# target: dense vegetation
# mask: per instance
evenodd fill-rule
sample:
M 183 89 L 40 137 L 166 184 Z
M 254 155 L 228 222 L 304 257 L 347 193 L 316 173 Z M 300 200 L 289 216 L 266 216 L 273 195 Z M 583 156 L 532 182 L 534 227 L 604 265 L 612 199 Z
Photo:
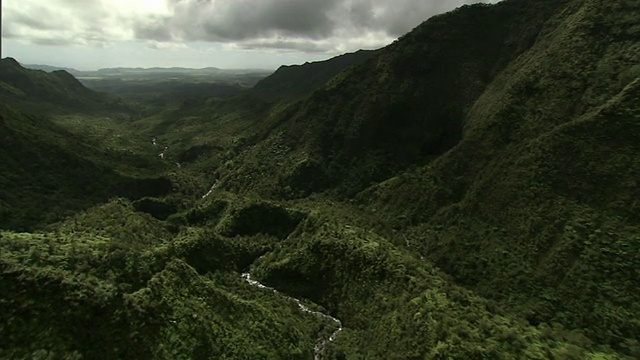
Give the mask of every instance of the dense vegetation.
M 344 54 L 327 60 L 299 65 L 282 66 L 268 77 L 258 82 L 250 91 L 251 96 L 271 101 L 303 97 L 328 81 L 350 66 L 361 63 L 373 56 L 377 51 L 358 50 L 357 52 Z
M 63 70 L 54 71 L 50 73 L 40 70 L 31 70 L 23 68 L 14 58 L 0 59 L 0 93 L 4 104 L 8 104 L 21 109 L 27 110 L 31 113 L 47 114 L 81 110 L 120 112 L 132 111 L 129 107 L 117 98 L 97 93 L 86 88 L 74 77 L 69 73 Z
M 467 6 L 429 20 L 384 49 L 297 67 L 284 67 L 246 93 L 227 99 L 199 97 L 149 113 L 83 88 L 66 75 L 25 70 L 10 59 L 1 60 L 0 89 L 13 95 L 0 110 L 0 293 L 0 358 L 309 359 L 321 355 L 323 359 L 626 359 L 640 358 L 640 226 L 640 5 L 637 1 L 563 0 L 507 0 L 495 5 Z M 279 291 L 257 287 L 240 277 L 244 271 Z M 337 324 L 313 310 L 339 318 L 343 329 L 335 334 Z M 104 104 L 91 111 L 82 104 Z M 30 114 L 28 103 L 40 104 Z M 305 312 L 293 297 L 312 310 Z
M 131 199 L 165 195 L 171 192 L 172 184 L 168 178 L 160 176 L 146 176 L 142 174 L 128 174 L 117 171 L 111 164 L 116 161 L 129 162 L 137 168 L 147 166 L 153 168 L 154 164 L 134 156 L 121 156 L 114 152 L 96 153 L 95 148 L 78 136 L 73 134 L 39 115 L 28 115 L 6 106 L 0 105 L 0 215 L 3 229 L 26 230 L 58 220 L 70 215 L 77 211 L 105 201 L 114 196 L 125 196 Z

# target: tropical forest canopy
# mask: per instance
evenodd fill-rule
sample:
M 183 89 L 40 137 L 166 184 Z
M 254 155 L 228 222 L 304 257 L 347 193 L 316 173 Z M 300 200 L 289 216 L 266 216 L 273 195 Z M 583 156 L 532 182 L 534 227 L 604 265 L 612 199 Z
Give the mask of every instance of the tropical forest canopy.
M 640 2 L 588 0 L 506 0 L 494 5 L 466 6 L 428 20 L 384 49 L 347 54 L 322 62 L 282 67 L 268 77 L 259 72 L 227 73 L 218 69 L 114 70 L 90 75 L 43 67 L 28 68 L 8 57 L 0 62 L 0 359 L 640 359 Z M 158 72 L 170 72 L 173 80 L 167 81 Z

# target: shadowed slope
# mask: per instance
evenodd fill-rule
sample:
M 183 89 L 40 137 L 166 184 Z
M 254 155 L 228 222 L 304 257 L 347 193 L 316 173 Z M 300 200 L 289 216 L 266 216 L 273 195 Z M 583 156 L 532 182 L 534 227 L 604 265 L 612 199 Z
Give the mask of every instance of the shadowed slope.
M 123 104 L 119 99 L 87 89 L 75 78 L 65 70 L 57 70 L 50 73 L 40 70 L 33 70 L 24 68 L 13 58 L 0 59 L 0 94 L 6 102 L 13 106 L 32 113 L 43 113 L 77 111 L 98 111 L 117 108 L 122 111 L 128 110 L 127 106 Z
M 65 217 L 76 211 L 104 201 L 113 196 L 123 196 L 134 198 L 167 194 L 172 188 L 170 181 L 164 178 L 134 178 L 121 175 L 105 165 L 96 163 L 93 152 L 98 151 L 84 144 L 82 139 L 62 129 L 46 119 L 31 115 L 26 115 L 4 106 L 0 106 L 0 187 L 0 228 L 24 230 Z
M 513 61 L 497 76 L 473 105 L 465 118 L 465 130 L 460 144 L 428 166 L 388 180 L 360 194 L 358 198 L 400 228 L 406 228 L 404 235 L 412 246 L 462 283 L 486 296 L 503 301 L 534 323 L 557 321 L 572 327 L 582 328 L 594 339 L 625 349 L 640 329 L 638 300 L 632 289 L 639 287 L 635 273 L 640 266 L 638 254 L 640 239 L 637 178 L 640 174 L 640 122 L 638 65 L 640 58 L 640 35 L 632 26 L 638 22 L 638 5 L 627 2 L 576 1 L 550 19 L 531 49 Z
M 229 176 L 227 186 L 238 191 L 254 190 L 277 197 L 298 197 L 329 188 L 336 188 L 340 194 L 351 195 L 410 166 L 425 164 L 450 149 L 461 139 L 465 115 L 501 70 L 533 45 L 548 19 L 565 6 L 566 1 L 549 2 L 507 1 L 496 6 L 478 5 L 465 7 L 448 14 L 432 18 L 364 63 L 347 69 L 307 98 L 272 115 L 255 138 L 263 141 L 240 156 L 242 167 L 222 172 L 221 176 Z M 254 178 L 247 182 L 249 174 Z

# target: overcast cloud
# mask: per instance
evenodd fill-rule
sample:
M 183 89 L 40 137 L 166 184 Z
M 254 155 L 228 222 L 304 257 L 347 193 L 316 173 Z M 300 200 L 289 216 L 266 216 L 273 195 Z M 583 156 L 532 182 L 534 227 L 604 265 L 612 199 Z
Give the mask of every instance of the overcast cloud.
M 113 66 L 202 66 L 275 68 L 282 64 L 292 64 L 325 59 L 342 53 L 385 46 L 430 17 L 466 4 L 481 2 L 495 2 L 499 0 L 45 0 L 5 0 L 2 5 L 2 44 L 3 56 L 12 56 L 25 63 L 41 63 L 90 69 Z
M 222 46 L 230 51 L 289 52 L 332 55 L 364 48 L 369 49 L 384 46 L 430 17 L 465 4 L 480 2 L 498 2 L 496 0 L 245 0 L 6 0 L 2 3 L 3 38 L 30 44 L 69 46 L 109 47 L 120 42 L 142 42 L 148 49 L 165 50 L 180 49 L 191 43 L 207 43 Z

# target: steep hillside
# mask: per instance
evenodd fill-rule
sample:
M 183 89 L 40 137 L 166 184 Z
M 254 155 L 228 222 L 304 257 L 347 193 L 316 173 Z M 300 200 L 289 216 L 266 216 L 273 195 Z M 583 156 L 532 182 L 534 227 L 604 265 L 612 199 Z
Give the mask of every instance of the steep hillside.
M 556 321 L 572 327 L 582 328 L 594 339 L 627 349 L 640 329 L 638 300 L 634 294 L 638 278 L 640 239 L 637 178 L 640 173 L 640 109 L 638 101 L 640 94 L 640 34 L 637 29 L 639 5 L 632 2 L 615 3 L 588 1 L 576 2 L 553 18 L 531 49 L 513 62 L 490 84 L 465 117 L 465 132 L 461 143 L 430 166 L 392 179 L 362 194 L 359 199 L 403 228 L 408 225 L 405 235 L 416 249 L 462 283 L 484 295 L 504 302 L 535 323 Z
M 73 75 L 74 76 L 78 76 L 82 74 L 83 74 L 83 72 L 79 70 L 73 68 L 54 66 L 49 65 L 33 64 L 20 64 L 25 68 L 35 70 L 41 70 L 47 72 L 52 72 L 56 71 L 63 70 Z
M 350 66 L 361 63 L 373 56 L 377 51 L 358 50 L 357 52 L 344 54 L 324 61 L 313 62 L 300 65 L 282 66 L 273 74 L 257 83 L 249 92 L 250 95 L 266 100 L 278 100 L 303 97 L 328 81 L 342 71 Z
M 95 156 L 100 151 L 85 144 L 83 139 L 70 133 L 42 117 L 25 114 L 0 104 L 0 228 L 4 229 L 25 230 L 61 219 L 79 210 L 107 200 L 114 196 L 125 196 L 135 199 L 147 196 L 157 196 L 169 193 L 172 189 L 171 182 L 165 178 L 148 178 L 124 176 L 115 172 L 108 162 L 99 160 L 103 157 Z
M 397 244 L 416 251 L 453 276 L 457 282 L 499 302 L 534 325 L 557 322 L 585 333 L 594 341 L 636 354 L 633 338 L 640 330 L 636 274 L 640 261 L 637 255 L 640 244 L 638 190 L 640 154 L 638 66 L 640 53 L 639 6 L 633 2 L 569 1 L 505 1 L 495 6 L 473 5 L 429 20 L 367 62 L 342 73 L 310 96 L 266 120 L 272 125 L 255 137 L 253 142 L 218 171 L 223 189 L 275 198 L 300 198 L 319 191 L 345 196 L 359 193 L 357 201 L 398 232 L 388 236 Z M 285 271 L 302 272 L 294 261 L 287 261 Z
M 311 92 L 281 101 L 242 96 L 227 100 L 195 99 L 131 124 L 136 136 L 155 139 L 148 147 L 166 146 L 161 159 L 172 167 L 158 170 L 172 177 L 176 191 L 167 197 L 97 200 L 94 206 L 59 219 L 45 219 L 39 233 L 0 232 L 0 293 L 0 312 L 5 320 L 0 328 L 0 358 L 30 358 L 341 359 L 640 359 L 640 282 L 640 186 L 640 4 L 636 1 L 568 0 L 506 0 L 494 5 L 467 6 L 431 19 L 367 59 L 346 69 L 312 91 L 304 67 L 282 70 L 259 86 L 285 92 L 290 88 Z M 50 200 L 45 183 L 55 182 L 57 189 L 79 188 L 74 179 L 85 176 L 69 170 L 71 178 L 56 173 L 64 158 L 98 184 L 113 177 L 106 167 L 98 177 L 81 146 L 73 147 L 69 135 L 37 117 L 28 116 L 3 108 L 1 159 L 10 159 L 2 169 L 4 198 L 18 199 L 22 193 L 33 194 L 30 201 Z M 16 156 L 41 159 L 38 166 L 22 170 Z M 22 177 L 34 184 L 30 189 L 17 186 Z M 327 77 L 322 65 L 312 67 Z
M 136 128 L 152 137 L 157 137 L 173 149 L 171 159 L 184 165 L 201 162 L 195 165 L 202 171 L 210 172 L 219 166 L 221 162 L 231 159 L 235 154 L 236 149 L 253 142 L 272 126 L 271 122 L 264 119 L 277 115 L 285 108 L 287 103 L 306 97 L 314 90 L 345 69 L 365 61 L 374 55 L 377 51 L 359 51 L 322 61 L 293 66 L 283 66 L 274 73 L 262 80 L 254 87 L 230 99 L 221 99 L 212 92 L 207 98 L 199 97 L 188 98 L 179 106 L 147 118 L 136 123 Z M 178 89 L 174 86 L 173 92 Z
M 63 112 L 82 110 L 95 112 L 101 110 L 118 108 L 122 111 L 130 110 L 119 99 L 91 91 L 85 87 L 72 75 L 64 70 L 57 70 L 50 73 L 40 70 L 33 70 L 24 68 L 13 58 L 0 59 L 0 94 L 6 102 L 14 106 L 31 112 L 50 113 L 54 111 Z
M 346 195 L 351 195 L 412 165 L 423 165 L 452 148 L 461 139 L 465 115 L 495 77 L 511 62 L 531 47 L 551 16 L 562 11 L 567 1 L 544 2 L 508 1 L 496 6 L 478 5 L 463 8 L 449 14 L 431 19 L 365 63 L 347 70 L 316 91 L 308 98 L 270 118 L 274 126 L 259 136 L 268 138 L 262 144 L 247 151 L 243 164 L 258 163 L 228 172 L 230 189 L 247 191 L 245 184 L 276 197 L 297 197 L 331 187 Z M 248 175 L 264 174 L 263 181 L 244 181 Z M 273 168 L 282 169 L 276 176 L 266 176 Z M 268 160 L 261 155 L 266 152 L 274 154 Z
M 300 312 L 296 303 L 270 291 L 257 291 L 233 273 L 235 252 L 242 249 L 237 242 L 227 241 L 210 231 L 195 230 L 174 238 L 162 222 L 135 211 L 129 201 L 117 200 L 89 210 L 55 227 L 55 232 L 32 234 L 18 234 L 0 231 L 0 242 L 3 246 L 0 256 L 0 289 L 5 295 L 0 303 L 3 319 L 0 357 L 4 358 L 109 359 L 200 359 L 221 358 L 246 359 L 308 359 L 313 357 L 313 345 L 318 333 L 327 325 L 321 320 Z
M 0 228 L 25 231 L 41 227 L 116 196 L 122 196 L 132 199 L 169 194 L 172 190 L 172 182 L 160 173 L 165 167 L 156 160 L 157 154 L 144 138 L 145 151 L 139 151 L 140 146 L 132 144 L 142 142 L 121 129 L 131 117 L 130 108 L 117 99 L 89 90 L 70 74 L 61 70 L 50 73 L 22 68 L 14 59 L 7 58 L 0 61 L 0 91 L 2 95 L 0 132 Z M 121 133 L 127 134 L 127 140 L 121 139 Z

